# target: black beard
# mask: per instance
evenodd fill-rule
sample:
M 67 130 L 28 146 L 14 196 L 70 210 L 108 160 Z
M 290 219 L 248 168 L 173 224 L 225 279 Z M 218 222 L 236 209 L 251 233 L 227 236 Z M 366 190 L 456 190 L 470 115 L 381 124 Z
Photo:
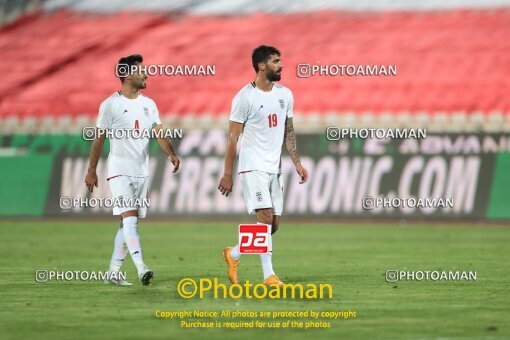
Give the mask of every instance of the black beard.
M 270 81 L 280 81 L 281 77 L 281 74 L 277 74 L 275 71 L 269 70 L 267 71 L 269 71 L 266 75 L 267 79 Z

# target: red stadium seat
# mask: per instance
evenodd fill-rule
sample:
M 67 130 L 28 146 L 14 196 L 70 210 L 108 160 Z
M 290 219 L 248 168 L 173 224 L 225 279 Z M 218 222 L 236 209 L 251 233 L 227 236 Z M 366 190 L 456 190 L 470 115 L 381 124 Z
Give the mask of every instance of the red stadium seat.
M 150 78 L 145 93 L 155 99 L 161 113 L 228 114 L 233 97 L 240 88 L 255 79 L 250 58 L 252 48 L 261 43 L 272 44 L 281 49 L 284 71 L 281 83 L 294 91 L 296 111 L 325 113 L 346 111 L 401 112 L 437 111 L 452 112 L 462 110 L 467 112 L 499 110 L 510 112 L 509 86 L 510 42 L 507 38 L 510 10 L 470 10 L 435 12 L 351 12 L 329 11 L 301 14 L 257 14 L 241 17 L 185 16 L 175 20 L 148 13 L 121 13 L 114 15 L 81 15 L 71 12 L 61 12 L 25 17 L 1 30 L 0 41 L 3 56 L 0 71 L 4 77 L 0 85 L 0 116 L 77 116 L 85 113 L 95 117 L 100 102 L 116 90 L 120 84 L 114 75 L 114 65 L 120 56 L 135 52 L 144 54 L 146 64 L 199 65 L 216 65 L 216 75 L 203 77 L 157 76 Z M 318 76 L 300 79 L 295 73 L 297 64 L 396 64 L 398 73 L 396 77 L 378 77 Z

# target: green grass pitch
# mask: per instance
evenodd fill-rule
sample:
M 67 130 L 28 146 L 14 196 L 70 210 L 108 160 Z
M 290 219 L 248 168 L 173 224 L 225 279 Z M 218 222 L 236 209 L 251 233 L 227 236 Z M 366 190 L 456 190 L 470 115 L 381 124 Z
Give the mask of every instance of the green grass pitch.
M 105 286 L 102 282 L 56 281 L 40 284 L 34 282 L 35 269 L 106 271 L 110 259 L 117 222 L 91 221 L 0 221 L 1 246 L 0 251 L 0 338 L 5 339 L 86 339 L 135 339 L 150 338 L 171 339 L 188 338 L 229 339 L 364 338 L 510 338 L 510 229 L 505 227 L 446 225 L 400 227 L 395 224 L 312 224 L 283 222 L 279 232 L 275 235 L 273 261 L 277 273 L 285 283 L 329 283 L 333 285 L 333 299 L 317 300 L 288 299 L 284 300 L 216 299 L 212 297 L 187 299 L 180 298 L 176 291 L 177 282 L 184 277 L 220 278 L 222 283 L 227 283 L 224 263 L 219 254 L 225 246 L 234 245 L 236 238 L 236 223 L 153 222 L 141 221 L 140 229 L 145 262 L 156 272 L 152 287 L 143 287 L 137 279 L 132 261 L 127 259 L 125 265 L 129 280 L 136 284 L 131 287 Z M 357 310 L 357 319 L 331 321 L 331 329 L 297 329 L 181 329 L 179 320 L 156 319 L 155 310 L 168 311 L 201 310 L 220 311 L 225 309 L 255 311 L 313 310 L 318 311 Z M 469 270 L 477 272 L 477 281 L 410 281 L 394 283 L 385 283 L 384 274 L 387 269 L 416 270 Z M 241 258 L 240 279 L 258 283 L 262 279 L 259 256 L 248 255 Z

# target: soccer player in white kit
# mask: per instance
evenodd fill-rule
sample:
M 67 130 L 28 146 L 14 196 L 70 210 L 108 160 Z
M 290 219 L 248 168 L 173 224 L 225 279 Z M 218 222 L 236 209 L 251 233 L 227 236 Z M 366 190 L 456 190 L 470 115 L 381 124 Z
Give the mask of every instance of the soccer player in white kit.
M 113 214 L 121 216 L 121 225 L 115 237 L 114 248 L 109 269 L 111 282 L 120 285 L 131 285 L 131 283 L 119 279 L 118 273 L 128 251 L 137 269 L 139 278 L 143 285 L 150 285 L 154 274 L 143 261 L 142 252 L 138 230 L 138 219 L 146 217 L 147 207 L 136 203 L 143 202 L 147 197 L 149 181 L 148 177 L 149 155 L 148 145 L 150 140 L 147 133 L 143 134 L 142 130 L 152 130 L 160 147 L 174 166 L 173 173 L 178 170 L 180 161 L 177 157 L 169 140 L 160 131 L 162 127 L 158 110 L 154 101 L 138 91 L 146 87 L 147 76 L 142 63 L 143 59 L 142 55 L 134 54 L 120 59 L 117 66 L 117 72 L 122 84 L 122 88 L 101 103 L 97 121 L 96 136 L 91 149 L 89 166 L 85 181 L 86 185 L 91 192 L 98 184 L 96 169 L 108 131 L 121 131 L 126 133 L 112 133 L 108 136 L 114 135 L 110 140 L 110 152 L 108 158 L 108 175 L 107 179 L 114 199 L 125 202 L 130 204 L 113 207 Z M 138 129 L 138 133 L 128 133 Z M 142 134 L 143 138 L 136 138 Z
M 280 80 L 283 67 L 278 49 L 270 46 L 259 46 L 252 52 L 252 63 L 256 73 L 256 80 L 242 88 L 233 99 L 229 125 L 229 135 L 223 175 L 218 187 L 222 194 L 227 196 L 232 191 L 233 183 L 232 176 L 234 159 L 236 154 L 238 138 L 242 135 L 238 166 L 238 170 L 244 198 L 249 214 L 256 213 L 257 223 L 268 225 L 269 230 L 268 245 L 268 253 L 260 255 L 265 285 L 284 285 L 274 272 L 272 265 L 272 236 L 278 229 L 283 207 L 283 185 L 280 178 L 281 170 L 281 150 L 284 143 L 301 179 L 301 185 L 308 180 L 308 172 L 301 164 L 296 147 L 296 138 L 293 126 L 293 95 L 289 89 L 274 82 Z M 228 267 L 228 277 L 233 284 L 238 283 L 237 270 L 240 256 L 239 245 L 223 250 L 223 255 Z

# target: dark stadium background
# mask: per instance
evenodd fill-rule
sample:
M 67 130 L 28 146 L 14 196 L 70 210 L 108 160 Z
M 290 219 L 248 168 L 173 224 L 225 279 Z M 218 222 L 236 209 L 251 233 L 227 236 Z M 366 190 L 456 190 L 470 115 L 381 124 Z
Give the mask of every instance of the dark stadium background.
M 228 202 L 214 190 L 221 174 L 231 100 L 237 91 L 255 77 L 250 62 L 251 49 L 260 44 L 276 45 L 283 53 L 284 70 L 282 83 L 292 89 L 295 99 L 295 126 L 303 161 L 310 169 L 311 179 L 307 186 L 298 186 L 291 162 L 284 153 L 286 200 L 285 210 L 289 217 L 298 216 L 343 218 L 382 217 L 496 220 L 509 218 L 507 180 L 510 120 L 508 34 L 509 12 L 502 2 L 462 1 L 454 5 L 430 3 L 390 2 L 372 8 L 369 2 L 304 2 L 287 5 L 281 2 L 146 2 L 56 1 L 16 3 L 8 0 L 4 9 L 1 39 L 3 80 L 0 85 L 2 188 L 1 216 L 41 216 L 108 215 L 108 210 L 89 209 L 62 211 L 57 203 L 60 196 L 87 197 L 83 180 L 90 144 L 80 136 L 84 126 L 94 126 L 99 104 L 120 86 L 113 69 L 120 56 L 140 52 L 148 65 L 215 65 L 215 76 L 151 76 L 145 93 L 156 101 L 165 127 L 182 128 L 184 139 L 174 141 L 184 164 L 179 174 L 171 176 L 154 142 L 153 149 L 152 216 L 242 216 L 244 209 L 239 188 Z M 400 148 L 401 140 L 384 142 L 381 151 L 373 152 L 365 140 L 347 139 L 339 143 L 326 140 L 326 127 L 350 128 L 426 128 L 430 138 L 417 141 L 410 150 Z M 363 211 L 360 203 L 363 196 L 452 197 L 455 209 Z M 300 79 L 296 65 L 397 65 L 397 76 L 318 76 Z M 411 180 L 403 183 L 401 174 L 417 162 L 418 168 Z M 108 187 L 103 179 L 95 197 L 109 196 Z M 102 180 L 105 167 L 101 163 L 98 171 Z M 29 211 L 22 205 L 31 202 Z

